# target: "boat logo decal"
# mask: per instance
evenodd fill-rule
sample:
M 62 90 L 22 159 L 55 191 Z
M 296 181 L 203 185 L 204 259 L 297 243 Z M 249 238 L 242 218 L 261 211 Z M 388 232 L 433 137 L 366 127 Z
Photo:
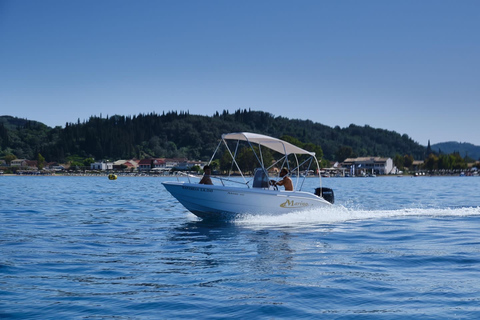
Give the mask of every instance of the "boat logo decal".
M 305 202 L 301 202 L 287 199 L 284 203 L 280 204 L 280 207 L 285 208 L 300 208 L 309 206 L 309 204 Z

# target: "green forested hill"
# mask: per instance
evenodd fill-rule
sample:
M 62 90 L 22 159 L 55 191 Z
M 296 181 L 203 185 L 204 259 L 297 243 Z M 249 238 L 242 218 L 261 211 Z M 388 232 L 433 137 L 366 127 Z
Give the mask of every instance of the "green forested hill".
M 448 154 L 452 153 L 457 152 L 463 157 L 468 157 L 476 160 L 480 159 L 480 147 L 474 145 L 470 143 L 450 142 L 445 142 L 441 143 L 438 143 L 431 146 L 432 151 L 442 154 Z
M 0 158 L 9 154 L 13 154 L 18 158 L 35 159 L 40 149 L 51 147 L 58 141 L 58 137 L 62 130 L 60 127 L 53 129 L 39 122 L 7 116 L 0 116 Z
M 416 159 L 424 159 L 426 148 L 415 142 L 406 135 L 401 135 L 393 131 L 351 125 L 345 128 L 338 127 L 333 128 L 307 120 L 289 119 L 282 117 L 276 117 L 269 113 L 258 111 L 238 110 L 234 113 L 224 112 L 209 116 L 192 115 L 187 112 L 171 112 L 159 114 L 140 114 L 136 116 L 114 116 L 106 118 L 92 117 L 87 121 L 74 123 L 67 123 L 65 127 L 51 128 L 38 122 L 4 116 L 0 117 L 0 155 L 13 154 L 18 158 L 34 159 L 39 152 L 46 160 L 62 162 L 71 156 L 90 157 L 97 159 L 121 159 L 155 157 L 187 157 L 191 159 L 208 159 L 217 145 L 222 133 L 248 131 L 269 135 L 274 137 L 291 136 L 305 143 L 312 143 L 321 147 L 324 154 L 323 158 L 331 161 L 340 160 L 355 156 L 372 156 L 393 157 L 397 154 L 402 155 L 411 155 Z

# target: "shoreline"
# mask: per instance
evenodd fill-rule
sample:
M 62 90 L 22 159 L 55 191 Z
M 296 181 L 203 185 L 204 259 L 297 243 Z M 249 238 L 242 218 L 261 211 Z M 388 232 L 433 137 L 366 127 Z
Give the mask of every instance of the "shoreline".
M 471 177 L 480 176 L 480 175 L 462 175 L 458 174 L 432 175 L 424 175 L 418 176 L 410 174 L 408 175 L 378 175 L 375 177 L 322 177 L 322 179 L 363 179 L 386 178 L 417 178 L 440 177 Z M 7 174 L 3 173 L 5 174 L 0 174 L 0 177 L 108 177 L 109 173 L 101 174 Z M 167 178 L 169 177 L 174 178 L 174 175 L 165 175 L 143 174 L 125 174 L 113 173 L 119 178 L 149 177 L 156 178 Z M 307 177 L 308 178 L 318 178 L 317 176 Z M 198 178 L 202 178 L 202 175 L 199 175 Z

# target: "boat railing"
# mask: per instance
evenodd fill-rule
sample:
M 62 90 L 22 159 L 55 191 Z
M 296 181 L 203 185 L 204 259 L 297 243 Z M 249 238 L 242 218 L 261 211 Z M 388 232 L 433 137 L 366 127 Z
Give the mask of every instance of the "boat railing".
M 194 175 L 187 173 L 179 171 L 176 171 L 174 175 L 179 182 L 181 177 L 187 178 L 189 183 L 198 183 L 200 179 L 201 180 L 202 176 Z M 228 182 L 243 185 L 247 185 L 247 187 L 251 187 L 247 183 L 240 181 L 238 181 L 223 177 L 210 175 L 211 179 L 219 180 L 221 182 L 222 186 L 225 186 L 225 182 Z

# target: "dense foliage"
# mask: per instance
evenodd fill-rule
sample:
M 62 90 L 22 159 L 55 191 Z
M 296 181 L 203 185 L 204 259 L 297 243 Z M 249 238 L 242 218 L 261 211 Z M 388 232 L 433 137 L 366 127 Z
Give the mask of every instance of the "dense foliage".
M 398 154 L 411 156 L 416 159 L 426 159 L 426 148 L 415 142 L 406 135 L 401 135 L 393 131 L 352 125 L 343 129 L 337 126 L 333 128 L 307 120 L 289 119 L 282 117 L 276 117 L 269 113 L 258 111 L 238 110 L 232 114 L 227 111 L 210 116 L 191 115 L 187 112 L 171 112 L 159 114 L 141 114 L 134 116 L 91 117 L 88 121 L 66 124 L 64 128 L 59 127 L 51 128 L 41 123 L 6 116 L 0 117 L 0 158 L 12 153 L 18 158 L 37 159 L 39 152 L 49 162 L 64 162 L 70 159 L 122 159 L 156 157 L 186 157 L 190 159 L 209 159 L 223 133 L 245 131 L 260 133 L 279 138 L 292 139 L 294 143 L 301 143 L 306 149 L 316 151 L 318 156 L 331 161 L 343 161 L 346 157 L 369 156 L 393 157 Z
M 459 153 L 454 153 L 446 155 L 444 154 L 436 155 L 431 153 L 425 161 L 424 168 L 429 171 L 440 170 L 460 170 L 467 169 L 468 165 L 464 158 L 461 157 Z
M 439 154 L 446 154 L 459 153 L 459 155 L 465 158 L 470 158 L 476 160 L 480 159 L 480 147 L 474 145 L 469 143 L 451 142 L 445 142 L 441 143 L 438 143 L 431 146 L 432 151 Z

